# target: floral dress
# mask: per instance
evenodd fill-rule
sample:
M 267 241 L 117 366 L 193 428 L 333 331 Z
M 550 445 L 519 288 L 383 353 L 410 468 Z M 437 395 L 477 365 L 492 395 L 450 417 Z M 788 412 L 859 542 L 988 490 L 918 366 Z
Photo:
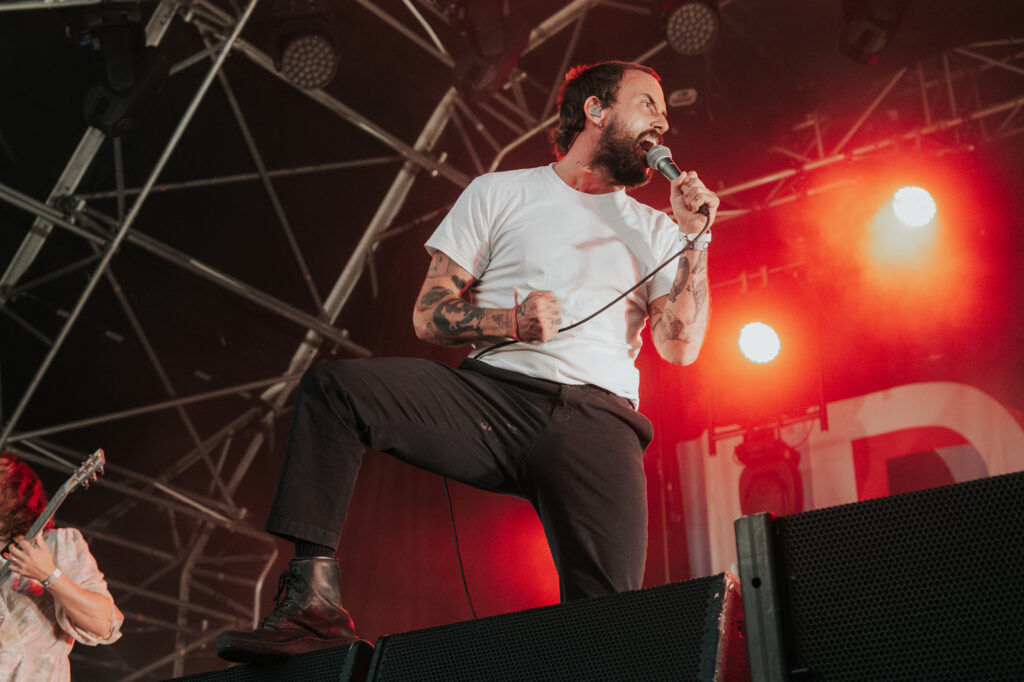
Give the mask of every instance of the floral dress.
M 64 610 L 39 582 L 11 573 L 0 585 L 0 680 L 8 682 L 70 681 L 69 654 L 75 641 L 86 645 L 109 644 L 120 638 L 123 617 L 116 620 L 110 632 L 100 636 L 84 631 L 73 624 Z M 52 554 L 54 562 L 66 577 L 83 589 L 110 597 L 106 582 L 80 531 L 72 527 L 44 531 L 43 537 Z

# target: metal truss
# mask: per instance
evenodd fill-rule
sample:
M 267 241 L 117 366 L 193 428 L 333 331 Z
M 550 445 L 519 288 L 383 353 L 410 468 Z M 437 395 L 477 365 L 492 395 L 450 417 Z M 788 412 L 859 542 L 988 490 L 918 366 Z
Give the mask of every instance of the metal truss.
M 445 205 L 399 225 L 394 223 L 419 177 L 439 177 L 461 188 L 477 174 L 498 168 L 509 153 L 545 134 L 555 121 L 554 104 L 560 79 L 575 57 L 582 29 L 589 16 L 647 13 L 646 3 L 603 0 L 572 0 L 532 28 L 527 49 L 505 86 L 488 101 L 473 101 L 450 87 L 410 143 L 325 91 L 297 89 L 282 78 L 263 49 L 239 37 L 258 0 L 249 0 L 240 11 L 233 2 L 160 0 L 147 27 L 147 43 L 157 45 L 172 22 L 190 24 L 202 39 L 204 50 L 179 57 L 171 76 L 207 63 L 206 74 L 156 164 L 139 187 L 125 187 L 119 139 L 111 141 L 117 186 L 103 192 L 77 193 L 78 184 L 107 142 L 102 132 L 90 127 L 45 201 L 0 184 L 0 199 L 32 216 L 34 222 L 0 281 L 0 310 L 49 349 L 13 413 L 3 416 L 0 444 L 37 466 L 69 473 L 86 454 L 47 439 L 51 436 L 116 425 L 124 420 L 171 413 L 192 445 L 154 474 L 140 473 L 128 458 L 110 457 L 109 474 L 96 483 L 120 500 L 81 527 L 94 545 L 106 544 L 159 565 L 142 581 L 122 577 L 117 566 L 102 566 L 128 620 L 126 628 L 149 632 L 149 660 L 140 665 L 117 656 L 116 647 L 76 652 L 76 663 L 102 670 L 108 679 L 153 679 L 182 674 L 187 657 L 199 655 L 222 629 L 255 626 L 264 601 L 263 586 L 278 552 L 238 502 L 238 491 L 268 444 L 303 372 L 325 348 L 363 357 L 372 352 L 334 325 L 381 243 L 427 221 L 434 222 L 448 209 Z M 1021 132 L 1024 95 L 998 102 L 984 101 L 978 81 L 992 75 L 1020 77 L 1024 40 L 966 46 L 900 73 L 869 99 L 860 117 L 851 122 L 816 111 L 771 149 L 786 163 L 780 171 L 719 190 L 724 202 L 720 222 L 829 189 L 812 183 L 816 169 L 902 145 L 961 146 Z M 127 259 L 141 250 L 295 325 L 295 349 L 282 375 L 252 379 L 190 396 L 178 395 L 181 377 L 171 376 L 112 268 L 113 259 Z M 152 195 L 237 184 L 256 183 L 269 200 L 309 295 L 304 310 L 140 231 L 140 209 Z M 106 414 L 19 430 L 20 421 L 41 382 L 49 377 L 53 358 L 65 345 L 89 298 L 102 283 L 110 288 L 167 397 L 162 401 Z M 222 64 L 229 58 L 246 60 L 280 80 L 281 88 L 322 107 L 393 152 L 389 155 L 280 169 L 268 169 Z M 317 291 L 275 183 L 283 177 L 349 170 L 394 163 L 400 166 L 349 258 L 327 293 Z M 157 184 L 165 165 L 213 83 L 220 87 L 243 140 L 254 172 Z M 368 21 L 381 22 L 446 69 L 454 67 L 453 51 L 437 35 L 447 19 L 427 0 L 405 1 L 406 14 L 391 13 L 372 0 L 355 0 Z M 88 282 L 54 339 L 18 314 L 18 298 L 44 282 L 87 271 Z M 56 229 L 84 241 L 92 254 L 28 282 L 21 281 Z M 250 405 L 218 429 L 197 427 L 190 409 L 227 396 L 242 396 Z M 865 124 L 894 107 L 923 111 L 921 122 L 881 140 Z M 171 541 L 130 537 L 117 530 L 119 520 L 145 512 L 163 522 Z M 529 54 L 552 39 L 560 40 L 562 59 L 549 64 L 531 65 Z M 226 553 L 219 549 L 228 536 L 251 540 L 245 553 Z M 645 62 L 666 47 L 658 41 L 634 59 Z M 113 198 L 123 208 L 114 216 L 99 209 L 98 204 Z M 14 2 L 3 9 L 51 7 L 49 2 Z M 92 4 L 91 0 L 64 0 L 64 4 Z
M 976 43 L 955 48 L 899 70 L 872 93 L 857 93 L 863 100 L 855 118 L 849 118 L 850 103 L 843 102 L 844 112 L 814 111 L 792 127 L 788 136 L 767 150 L 788 162 L 785 169 L 717 190 L 723 201 L 718 217 L 719 224 L 767 208 L 783 205 L 842 186 L 844 181 L 822 182 L 816 177 L 817 171 L 870 156 L 904 149 L 927 150 L 937 155 L 956 150 L 970 149 L 1024 132 L 1024 37 L 1013 39 Z
M 792 127 L 788 136 L 767 151 L 792 161 L 792 167 L 716 191 L 724 200 L 717 219 L 719 223 L 790 203 L 847 185 L 852 181 L 820 181 L 815 172 L 836 165 L 904 149 L 923 150 L 938 155 L 991 143 L 1024 132 L 1024 38 L 971 44 L 950 50 L 900 70 L 882 84 L 849 122 L 830 112 L 814 111 Z M 807 265 L 799 262 L 769 268 L 766 264 L 753 272 L 744 271 L 731 280 L 716 282 L 715 289 L 737 287 L 745 293 L 750 287 L 767 287 L 770 278 Z M 776 423 L 763 425 L 778 428 L 807 421 L 820 421 L 822 430 L 828 429 L 828 416 L 818 367 L 817 402 L 800 415 L 780 418 Z M 748 428 L 737 426 L 714 427 L 708 436 L 712 454 L 717 442 L 748 433 Z M 889 133 L 881 136 L 872 129 L 875 122 Z M 1018 95 L 1005 97 L 1016 90 Z

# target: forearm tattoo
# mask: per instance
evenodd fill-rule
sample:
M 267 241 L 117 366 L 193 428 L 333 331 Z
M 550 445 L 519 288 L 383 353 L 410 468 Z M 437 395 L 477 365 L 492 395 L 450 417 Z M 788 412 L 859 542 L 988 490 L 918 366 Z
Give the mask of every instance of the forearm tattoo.
M 689 259 L 683 257 L 680 261 L 673 284 L 668 296 L 670 302 L 675 303 L 680 293 L 685 290 L 690 278 L 690 264 Z
M 457 336 L 469 331 L 482 334 L 483 309 L 457 298 L 452 298 L 441 302 L 435 309 L 433 315 L 433 323 L 438 333 L 447 336 Z
M 664 308 L 652 329 L 659 340 L 678 341 L 689 343 L 693 340 L 687 331 L 706 314 L 709 296 L 708 283 L 706 275 L 706 252 L 698 252 L 696 256 L 696 262 L 691 265 L 690 260 L 684 257 L 680 261 L 672 287 L 667 297 L 670 305 Z M 675 308 L 681 296 L 691 298 L 693 307 L 689 321 L 682 319 Z
M 663 341 L 680 341 L 688 344 L 691 340 L 687 334 L 687 325 L 680 319 L 675 314 L 671 308 L 665 308 L 653 331 L 656 339 Z
M 443 345 L 458 345 L 465 342 L 461 337 L 465 332 L 474 332 L 477 336 L 482 335 L 483 310 L 457 297 L 456 292 L 443 286 L 434 286 L 421 297 L 420 304 L 425 307 L 435 306 L 431 320 L 426 326 L 434 335 L 436 342 Z

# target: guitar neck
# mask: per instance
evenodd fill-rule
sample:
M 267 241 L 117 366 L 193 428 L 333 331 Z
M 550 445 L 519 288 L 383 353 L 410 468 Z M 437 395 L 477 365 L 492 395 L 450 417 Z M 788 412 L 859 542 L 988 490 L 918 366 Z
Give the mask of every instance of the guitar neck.
M 50 501 L 25 534 L 26 540 L 30 541 L 34 539 L 37 535 L 53 517 L 70 491 L 69 485 L 64 484 Z M 6 578 L 11 570 L 9 561 L 5 561 L 0 568 L 0 581 Z
M 96 479 L 97 472 L 101 473 L 105 462 L 105 455 L 102 449 L 97 449 L 71 476 L 68 480 L 63 483 L 44 509 L 27 531 L 25 535 L 26 540 L 32 541 L 53 517 L 58 509 L 70 493 L 80 485 L 87 487 L 90 479 Z M 0 568 L 0 580 L 4 580 L 11 570 L 9 561 L 5 561 Z

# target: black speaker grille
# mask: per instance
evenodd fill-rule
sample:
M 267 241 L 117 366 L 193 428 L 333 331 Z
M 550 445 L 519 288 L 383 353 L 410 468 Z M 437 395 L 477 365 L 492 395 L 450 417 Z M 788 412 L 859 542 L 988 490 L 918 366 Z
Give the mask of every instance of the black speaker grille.
M 719 575 L 628 593 L 536 609 L 391 636 L 378 642 L 370 679 L 374 682 L 441 680 L 448 682 L 547 680 L 712 680 L 718 641 L 718 622 L 725 590 L 723 576 Z
M 786 613 L 787 657 L 795 678 L 830 681 L 901 680 L 1023 680 L 1024 668 L 1024 472 L 778 518 L 775 525 L 782 557 L 782 586 L 790 606 Z

